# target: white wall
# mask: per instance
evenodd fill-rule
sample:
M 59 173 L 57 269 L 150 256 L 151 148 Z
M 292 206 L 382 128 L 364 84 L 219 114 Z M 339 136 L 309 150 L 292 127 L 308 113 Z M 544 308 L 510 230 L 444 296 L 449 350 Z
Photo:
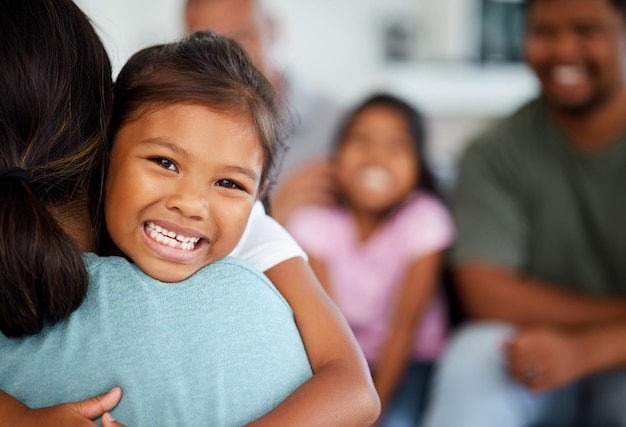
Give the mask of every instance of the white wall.
M 524 66 L 482 66 L 469 61 L 476 57 L 478 0 L 266 0 L 278 17 L 279 27 L 278 55 L 287 70 L 312 87 L 330 94 L 343 104 L 348 104 L 376 89 L 390 89 L 418 105 L 430 116 L 431 143 L 440 154 L 456 157 L 471 134 L 495 118 L 508 113 L 536 92 L 536 81 Z M 182 17 L 183 0 L 74 0 L 95 22 L 112 58 L 115 74 L 131 53 L 145 46 L 173 40 L 183 34 Z M 389 22 L 399 22 L 406 26 L 414 37 L 410 54 L 416 61 L 392 65 L 383 58 L 383 30 Z
M 169 42 L 183 34 L 183 20 L 182 15 L 184 0 L 74 0 L 77 5 L 90 17 L 102 39 L 108 51 L 116 74 L 129 56 L 136 51 L 142 48 L 156 43 Z

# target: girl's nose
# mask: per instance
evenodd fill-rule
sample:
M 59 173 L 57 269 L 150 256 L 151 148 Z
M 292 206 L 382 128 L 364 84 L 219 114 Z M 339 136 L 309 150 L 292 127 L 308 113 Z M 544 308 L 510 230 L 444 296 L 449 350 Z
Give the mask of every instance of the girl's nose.
M 182 215 L 186 217 L 201 220 L 207 219 L 209 214 L 209 203 L 208 192 L 197 187 L 189 183 L 181 183 L 176 190 L 176 191 L 169 196 L 166 203 L 168 209 L 176 210 Z

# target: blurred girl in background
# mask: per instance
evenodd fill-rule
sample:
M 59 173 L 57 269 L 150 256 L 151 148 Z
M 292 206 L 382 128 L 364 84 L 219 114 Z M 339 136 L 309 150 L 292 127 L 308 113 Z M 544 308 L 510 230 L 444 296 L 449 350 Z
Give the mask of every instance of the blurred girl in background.
M 310 207 L 299 210 L 286 227 L 309 254 L 311 264 L 321 282 L 344 314 L 365 354 L 383 407 L 379 426 L 417 426 L 425 403 L 427 389 L 433 365 L 444 345 L 447 326 L 445 309 L 439 290 L 443 254 L 452 241 L 454 233 L 452 222 L 447 210 L 437 196 L 433 176 L 425 160 L 425 136 L 423 119 L 420 113 L 403 100 L 387 94 L 377 94 L 367 99 L 355 108 L 339 130 L 332 161 L 336 172 L 335 183 L 339 204 L 333 207 Z

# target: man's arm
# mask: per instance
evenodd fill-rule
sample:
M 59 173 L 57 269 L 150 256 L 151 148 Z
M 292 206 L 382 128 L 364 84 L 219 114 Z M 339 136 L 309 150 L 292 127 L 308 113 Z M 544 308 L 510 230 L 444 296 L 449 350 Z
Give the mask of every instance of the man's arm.
M 549 283 L 520 275 L 512 270 L 495 264 L 476 262 L 466 262 L 455 268 L 455 278 L 460 296 L 467 314 L 473 318 L 505 321 L 520 325 L 542 323 L 563 326 L 579 326 L 593 323 L 611 321 L 626 315 L 626 298 L 610 297 L 592 297 L 560 289 Z

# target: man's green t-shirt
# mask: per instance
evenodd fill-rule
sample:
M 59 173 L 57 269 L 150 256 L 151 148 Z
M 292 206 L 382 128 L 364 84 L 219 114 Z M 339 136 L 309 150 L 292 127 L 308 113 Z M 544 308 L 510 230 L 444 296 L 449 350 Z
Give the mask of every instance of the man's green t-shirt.
M 550 118 L 542 100 L 537 98 L 481 136 L 469 146 L 461 161 L 459 177 L 453 203 L 453 214 L 459 231 L 452 255 L 456 265 L 470 261 L 497 263 L 566 288 L 598 295 L 626 294 L 626 133 L 608 147 L 594 152 L 581 152 Z

